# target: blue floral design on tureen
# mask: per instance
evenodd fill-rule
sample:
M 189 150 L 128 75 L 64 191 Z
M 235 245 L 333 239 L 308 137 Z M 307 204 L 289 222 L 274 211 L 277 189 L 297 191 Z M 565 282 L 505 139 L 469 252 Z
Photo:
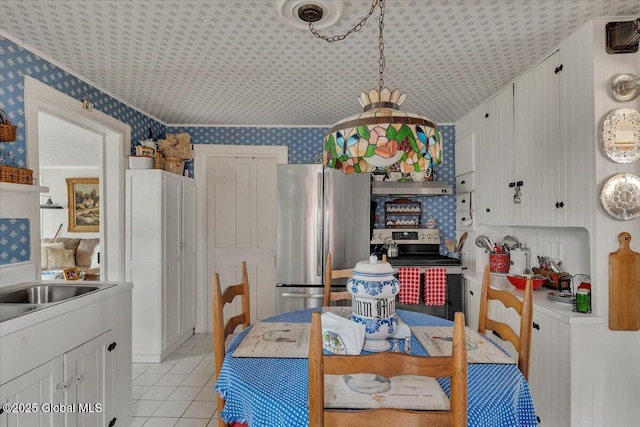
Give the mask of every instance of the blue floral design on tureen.
M 347 280 L 347 285 L 350 289 L 352 293 L 358 295 L 362 289 L 367 295 L 375 297 L 383 292 L 384 288 L 389 287 L 391 288 L 391 293 L 395 295 L 399 292 L 399 282 L 397 279 L 386 281 L 375 281 L 359 280 L 351 278 Z
M 365 331 L 369 338 L 371 338 L 370 335 L 375 334 L 379 332 L 390 335 L 394 332 L 397 326 L 397 320 L 396 316 L 392 316 L 387 318 L 379 319 L 373 319 L 365 318 L 352 314 L 349 319 L 355 322 L 363 324 L 365 325 Z M 382 326 L 386 326 L 386 331 L 381 331 Z

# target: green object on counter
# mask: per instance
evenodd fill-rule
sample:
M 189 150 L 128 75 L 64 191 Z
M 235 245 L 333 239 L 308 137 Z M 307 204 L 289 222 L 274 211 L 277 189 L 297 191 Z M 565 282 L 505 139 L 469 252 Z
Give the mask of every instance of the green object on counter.
M 576 294 L 575 305 L 575 311 L 583 313 L 587 313 L 591 312 L 591 305 L 590 292 L 585 289 L 579 289 Z

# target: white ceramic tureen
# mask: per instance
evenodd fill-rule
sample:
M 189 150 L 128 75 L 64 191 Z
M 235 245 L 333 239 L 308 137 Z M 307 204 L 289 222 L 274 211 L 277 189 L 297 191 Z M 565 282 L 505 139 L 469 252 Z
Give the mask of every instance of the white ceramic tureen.
M 387 262 L 379 261 L 376 255 L 372 255 L 368 260 L 358 262 L 353 271 L 352 276 L 347 282 L 347 289 L 352 296 L 352 313 L 349 318 L 355 322 L 364 324 L 366 330 L 364 349 L 370 351 L 386 351 L 391 345 L 386 339 L 393 334 L 399 323 L 395 313 L 395 298 L 399 291 L 400 285 L 398 279 L 394 277 L 395 269 Z

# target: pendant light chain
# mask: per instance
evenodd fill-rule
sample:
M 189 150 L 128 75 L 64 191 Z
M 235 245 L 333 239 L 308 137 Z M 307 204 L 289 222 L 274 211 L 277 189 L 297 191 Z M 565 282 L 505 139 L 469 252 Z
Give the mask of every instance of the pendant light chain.
M 315 37 L 319 38 L 328 42 L 334 42 L 343 40 L 349 35 L 353 33 L 361 30 L 367 20 L 374 12 L 376 7 L 379 3 L 383 4 L 385 0 L 373 0 L 372 4 L 368 13 L 359 23 L 342 35 L 330 36 L 324 36 L 319 34 L 317 30 L 311 21 L 309 21 L 309 28 L 311 32 Z
M 384 22 L 385 4 L 385 0 L 379 0 L 380 11 L 379 20 L 379 91 L 382 92 L 384 85 L 384 70 L 385 66 L 384 43 L 383 36 Z

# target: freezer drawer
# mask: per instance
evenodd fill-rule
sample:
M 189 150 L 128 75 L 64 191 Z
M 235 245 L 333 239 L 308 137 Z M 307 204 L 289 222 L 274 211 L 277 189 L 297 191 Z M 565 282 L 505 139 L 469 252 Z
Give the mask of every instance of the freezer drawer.
M 323 303 L 323 287 L 307 287 L 285 286 L 276 286 L 276 314 L 308 308 L 322 307 Z

